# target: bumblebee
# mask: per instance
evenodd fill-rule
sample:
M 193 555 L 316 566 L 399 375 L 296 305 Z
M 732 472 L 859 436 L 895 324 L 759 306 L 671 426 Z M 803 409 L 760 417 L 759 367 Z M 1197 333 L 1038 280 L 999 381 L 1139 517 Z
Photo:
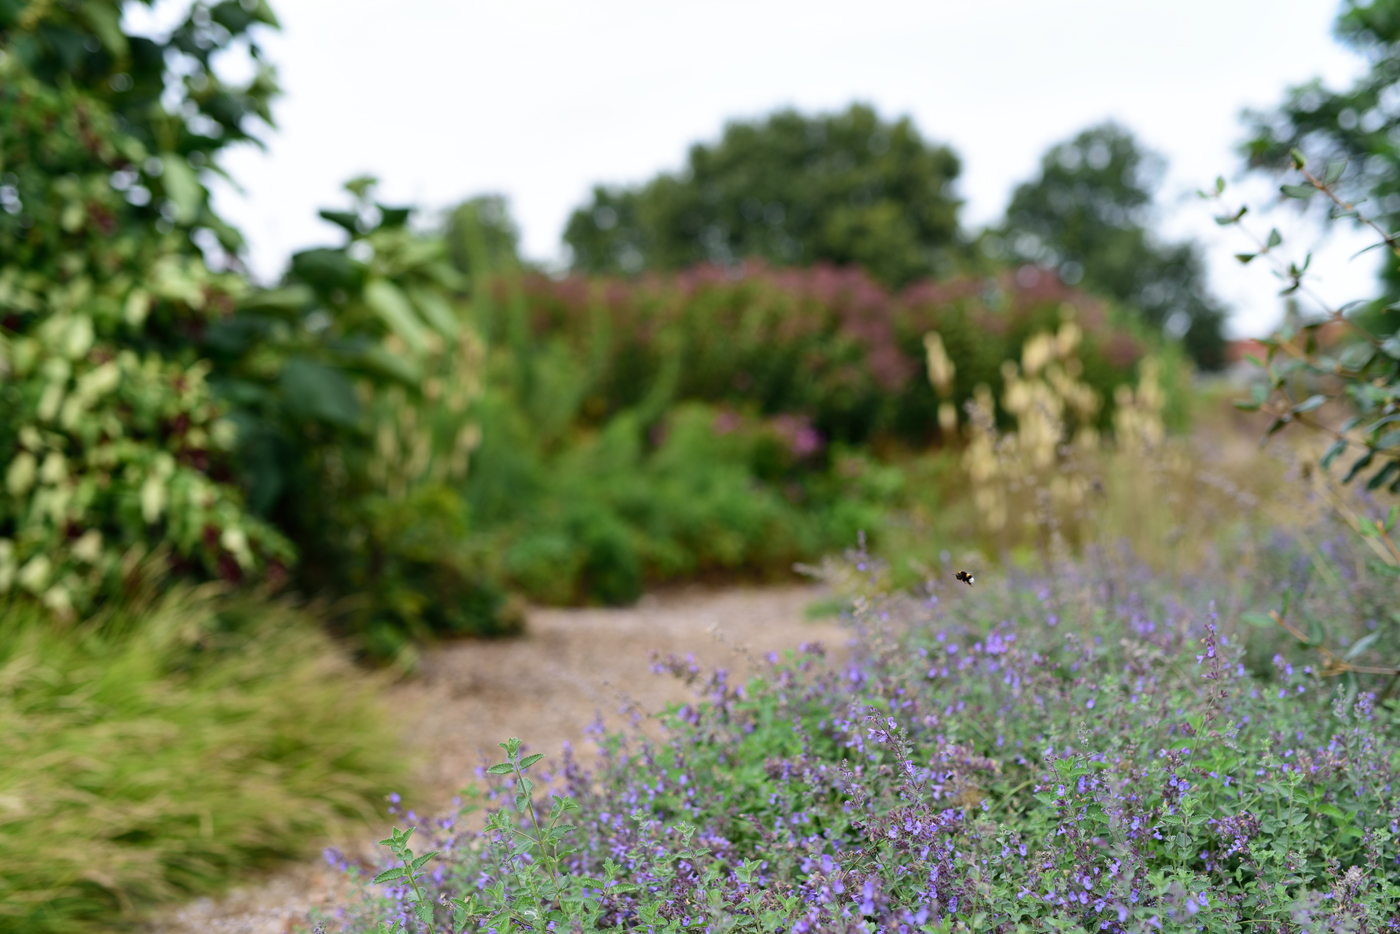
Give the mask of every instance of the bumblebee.
M 970 586 L 974 583 L 974 577 L 966 571 L 958 571 L 954 578 L 959 581 L 964 582 Z

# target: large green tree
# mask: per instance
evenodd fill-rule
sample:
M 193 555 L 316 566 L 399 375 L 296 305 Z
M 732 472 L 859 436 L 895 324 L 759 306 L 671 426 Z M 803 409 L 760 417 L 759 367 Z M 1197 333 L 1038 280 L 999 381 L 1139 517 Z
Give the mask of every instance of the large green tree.
M 1335 24 L 1336 37 L 1369 61 L 1370 69 L 1345 90 L 1329 89 L 1319 78 L 1289 89 L 1276 110 L 1247 112 L 1245 119 L 1251 136 L 1244 147 L 1250 167 L 1279 174 L 1292 169 L 1288 153 L 1296 148 L 1307 157 L 1308 164 L 1347 163 L 1337 189 L 1342 196 L 1359 204 L 1362 212 L 1390 232 L 1400 228 L 1400 0 L 1346 0 Z M 1381 251 L 1382 294 L 1364 313 L 1371 329 L 1393 333 L 1400 321 L 1400 310 L 1386 307 L 1400 299 L 1400 265 L 1391 251 Z
M 1206 291 L 1204 261 L 1195 243 L 1166 243 L 1151 233 L 1154 196 L 1165 170 L 1164 159 L 1141 146 L 1130 131 L 1113 123 L 1104 123 L 1050 148 L 1042 158 L 1039 176 L 1016 189 L 1001 228 L 983 242 L 995 256 L 1057 267 L 1066 281 L 1138 309 L 1149 323 L 1180 339 L 1198 365 L 1211 370 L 1223 365 L 1223 309 Z
M 961 170 L 958 158 L 949 148 L 927 143 L 907 117 L 887 122 L 868 106 L 856 105 L 841 113 L 810 116 L 786 109 L 759 121 L 729 123 L 718 143 L 693 145 L 683 172 L 662 174 L 637 188 L 595 188 L 591 202 L 573 213 L 564 235 L 579 271 L 633 274 L 644 269 L 677 269 L 704 261 L 728 265 L 756 256 L 774 265 L 809 265 L 820 262 L 863 266 L 881 281 L 896 287 L 939 271 L 957 238 L 959 205 L 952 186 Z

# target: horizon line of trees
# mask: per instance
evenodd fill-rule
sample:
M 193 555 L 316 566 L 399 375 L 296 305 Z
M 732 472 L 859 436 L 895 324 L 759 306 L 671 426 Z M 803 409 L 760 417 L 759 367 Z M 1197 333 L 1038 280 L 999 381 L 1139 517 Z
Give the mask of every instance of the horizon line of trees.
M 718 142 L 693 144 L 682 168 L 631 186 L 595 185 L 588 201 L 572 213 L 563 235 L 573 273 L 630 277 L 646 272 L 678 270 L 706 263 L 734 268 L 753 258 L 775 267 L 860 266 L 885 287 L 898 291 L 916 281 L 982 273 L 999 267 L 1030 264 L 1055 270 L 1062 281 L 1137 312 L 1148 326 L 1181 343 L 1196 365 L 1212 371 L 1225 365 L 1225 307 L 1208 292 L 1204 256 L 1197 242 L 1169 242 L 1156 233 L 1154 201 L 1165 173 L 1166 159 L 1142 145 L 1129 129 L 1112 120 L 1096 124 L 1051 147 L 1042 157 L 1037 175 L 1016 187 L 1003 219 L 979 231 L 962 227 L 956 186 L 963 164 L 952 148 L 925 140 L 908 116 L 887 120 L 868 104 L 854 103 L 844 111 L 809 115 L 785 108 L 758 119 L 726 123 Z M 488 203 L 512 249 L 518 237 L 504 200 L 494 195 Z

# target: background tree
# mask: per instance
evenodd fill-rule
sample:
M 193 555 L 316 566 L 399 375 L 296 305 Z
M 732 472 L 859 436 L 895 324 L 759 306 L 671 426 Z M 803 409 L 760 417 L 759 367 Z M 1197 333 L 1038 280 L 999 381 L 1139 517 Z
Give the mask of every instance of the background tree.
M 1149 232 L 1154 196 L 1165 169 L 1164 159 L 1142 147 L 1129 131 L 1111 122 L 1083 131 L 1071 140 L 1052 146 L 1042 158 L 1039 177 L 1016 188 L 1002 227 L 983 244 L 996 258 L 1007 254 L 1017 260 L 1057 267 L 1065 281 L 1137 308 L 1150 324 L 1181 340 L 1197 364 L 1210 370 L 1224 365 L 1223 310 L 1206 292 L 1204 262 L 1195 243 L 1162 243 Z
M 1319 79 L 1288 89 L 1282 104 L 1276 110 L 1248 112 L 1245 117 L 1251 136 L 1244 148 L 1250 167 L 1275 173 L 1292 170 L 1289 151 L 1297 147 L 1312 165 L 1346 161 L 1346 172 L 1337 180 L 1337 191 L 1346 202 L 1366 202 L 1363 212 L 1389 231 L 1400 226 L 1400 72 L 1400 0 L 1346 0 L 1334 27 L 1337 38 L 1367 59 L 1371 69 L 1346 90 L 1327 89 Z M 1390 251 L 1382 251 L 1382 293 L 1361 313 L 1370 331 L 1393 333 L 1400 323 L 1400 310 L 1386 307 L 1400 299 L 1400 263 Z
M 729 123 L 717 145 L 693 145 L 683 172 L 661 175 L 637 188 L 595 188 L 591 203 L 572 214 L 564 239 L 573 252 L 575 269 L 595 273 L 635 273 L 645 269 L 675 269 L 706 261 L 729 265 L 755 255 L 774 265 L 809 265 L 819 262 L 863 266 L 882 282 L 896 287 L 939 270 L 957 239 L 959 205 L 952 188 L 960 170 L 959 159 L 950 149 L 925 142 L 907 117 L 888 123 L 868 106 L 854 105 L 842 113 L 809 117 L 788 109 L 758 121 Z

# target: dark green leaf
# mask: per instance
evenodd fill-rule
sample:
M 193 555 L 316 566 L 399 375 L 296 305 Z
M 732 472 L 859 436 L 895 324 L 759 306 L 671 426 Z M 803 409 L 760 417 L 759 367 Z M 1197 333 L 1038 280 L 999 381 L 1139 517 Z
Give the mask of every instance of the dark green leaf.
M 304 357 L 294 357 L 285 364 L 279 380 L 287 407 L 293 413 L 302 417 L 344 427 L 353 425 L 359 417 L 359 406 L 352 383 L 338 370 Z
M 1324 470 L 1329 469 L 1332 463 L 1340 454 L 1344 452 L 1348 445 L 1347 441 L 1343 439 L 1338 439 L 1331 444 L 1325 452 L 1320 460 L 1320 465 Z
M 387 870 L 381 873 L 372 880 L 372 884 L 380 884 L 402 878 L 406 872 L 405 868 L 401 867 Z
M 523 771 L 530 766 L 544 758 L 544 754 L 540 753 L 536 753 L 528 756 L 521 760 L 520 759 L 519 767 L 521 771 Z
M 426 863 L 435 856 L 436 856 L 438 851 L 434 851 L 418 857 L 413 860 L 411 864 L 411 869 L 415 871 L 421 868 Z
M 1282 243 L 1282 237 L 1276 228 L 1272 228 L 1267 237 L 1266 244 L 1266 248 L 1271 249 L 1278 246 Z
M 323 209 L 318 212 L 320 217 L 344 229 L 353 236 L 358 233 L 359 216 L 354 212 L 348 211 L 340 211 Z
M 1235 258 L 1242 264 L 1247 264 L 1255 258 L 1256 258 L 1258 254 L 1252 253 L 1241 253 L 1235 254 Z
M 349 292 L 356 290 L 358 286 L 360 271 L 343 249 L 313 249 L 294 254 L 291 263 L 291 276 L 327 293 L 337 289 Z
M 1369 449 L 1353 463 L 1344 477 L 1342 482 L 1345 483 L 1349 482 L 1361 471 L 1369 467 L 1373 460 L 1375 454 L 1374 450 Z
M 380 228 L 386 228 L 403 227 L 415 209 L 409 207 L 387 207 L 383 205 L 376 205 L 381 213 Z
M 1391 460 L 1369 480 L 1366 486 L 1367 490 L 1375 490 L 1388 483 L 1396 474 L 1400 469 L 1400 462 Z
M 1290 149 L 1290 157 L 1293 168 L 1301 170 L 1306 166 L 1306 159 L 1302 152 L 1296 148 Z

